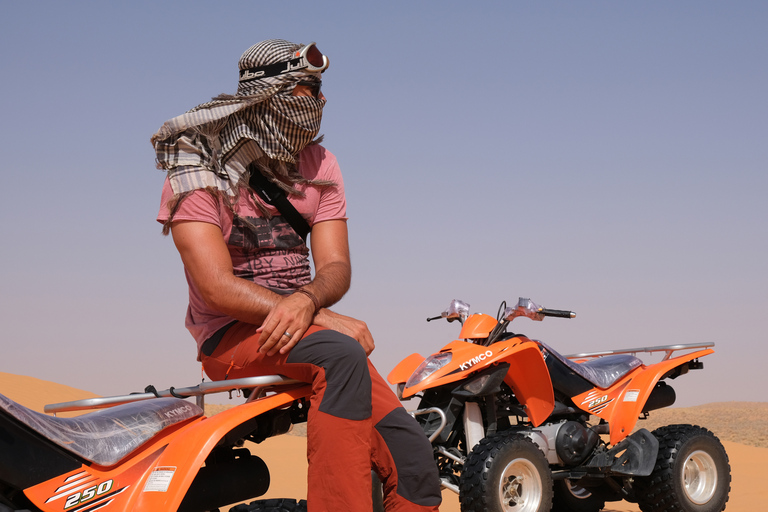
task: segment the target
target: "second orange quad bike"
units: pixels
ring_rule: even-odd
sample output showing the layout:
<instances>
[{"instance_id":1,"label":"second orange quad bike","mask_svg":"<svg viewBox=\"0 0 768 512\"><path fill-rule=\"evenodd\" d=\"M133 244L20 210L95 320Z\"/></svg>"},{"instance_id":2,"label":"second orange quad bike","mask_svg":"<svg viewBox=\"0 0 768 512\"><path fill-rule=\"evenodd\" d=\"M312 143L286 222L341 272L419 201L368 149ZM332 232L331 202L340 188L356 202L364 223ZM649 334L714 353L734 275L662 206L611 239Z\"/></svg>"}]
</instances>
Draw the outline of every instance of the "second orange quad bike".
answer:
<instances>
[{"instance_id":1,"label":"second orange quad bike","mask_svg":"<svg viewBox=\"0 0 768 512\"><path fill-rule=\"evenodd\" d=\"M638 419L647 417L650 411L672 405L676 395L668 381L704 367L700 358L713 353L713 343L659 346L564 356L542 342L507 331L508 324L519 316L539 321L547 317L575 318L573 312L543 308L522 297L515 307L500 307L498 318L483 314L469 314L469 305L457 300L438 318L461 321L460 337L427 358L414 354L402 361L388 376L403 401L420 396L419 408L412 412L431 441L444 488L459 493L462 512L531 512L560 511L595 512L603 509L606 501L625 500L638 503L642 511L718 512L724 509L730 492L730 465L722 444L710 431L695 425L668 425L652 431L637 427ZM662 361L645 365L636 354L663 352Z\"/></svg>"},{"instance_id":2,"label":"second orange quad bike","mask_svg":"<svg viewBox=\"0 0 768 512\"><path fill-rule=\"evenodd\" d=\"M244 440L259 443L267 438L287 432L292 424L305 421L309 405L310 385L275 375L203 383L197 386L110 397L102 397L46 406L44 411L53 413L89 409L101 410L67 418L49 416L26 408L0 394L0 512L93 512L97 511L184 512L216 511L221 507L264 495L270 484L269 472L264 461L244 446ZM207 394L242 389L248 396L247 402L209 417L203 416L203 397ZM272 499L238 505L230 510L242 512L279 512L306 511L306 500ZM182 398L197 397L197 404Z\"/></svg>"}]
</instances>

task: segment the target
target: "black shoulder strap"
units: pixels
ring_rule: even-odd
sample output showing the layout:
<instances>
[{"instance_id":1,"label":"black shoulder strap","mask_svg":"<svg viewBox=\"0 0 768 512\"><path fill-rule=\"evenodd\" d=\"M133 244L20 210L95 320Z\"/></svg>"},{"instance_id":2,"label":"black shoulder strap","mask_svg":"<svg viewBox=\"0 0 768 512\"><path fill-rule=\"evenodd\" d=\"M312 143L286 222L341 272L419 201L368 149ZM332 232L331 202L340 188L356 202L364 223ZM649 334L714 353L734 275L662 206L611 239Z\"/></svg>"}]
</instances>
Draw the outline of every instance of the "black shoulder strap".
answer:
<instances>
[{"instance_id":1,"label":"black shoulder strap","mask_svg":"<svg viewBox=\"0 0 768 512\"><path fill-rule=\"evenodd\" d=\"M284 191L278 186L270 181L252 164L248 167L250 175L249 184L262 200L275 207L291 226L298 235L306 242L308 234L311 230L310 226L288 199Z\"/></svg>"}]
</instances>

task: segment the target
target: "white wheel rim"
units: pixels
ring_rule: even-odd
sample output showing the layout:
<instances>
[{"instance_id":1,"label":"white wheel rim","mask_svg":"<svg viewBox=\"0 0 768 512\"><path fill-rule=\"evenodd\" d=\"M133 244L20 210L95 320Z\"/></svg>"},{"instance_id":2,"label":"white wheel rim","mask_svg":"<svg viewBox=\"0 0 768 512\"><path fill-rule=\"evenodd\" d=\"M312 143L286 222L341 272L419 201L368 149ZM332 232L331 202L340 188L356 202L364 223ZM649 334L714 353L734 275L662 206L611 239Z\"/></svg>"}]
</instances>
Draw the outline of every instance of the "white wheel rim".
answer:
<instances>
[{"instance_id":1,"label":"white wheel rim","mask_svg":"<svg viewBox=\"0 0 768 512\"><path fill-rule=\"evenodd\" d=\"M499 498L504 512L535 512L540 504L542 493L542 484L540 476L535 466L528 459L513 459L504 469L499 482Z\"/></svg>"},{"instance_id":2,"label":"white wheel rim","mask_svg":"<svg viewBox=\"0 0 768 512\"><path fill-rule=\"evenodd\" d=\"M712 498L715 493L718 478L716 465L712 457L705 451L697 450L690 454L683 465L682 474L683 489L687 497L694 503L698 505L705 504Z\"/></svg>"},{"instance_id":3,"label":"white wheel rim","mask_svg":"<svg viewBox=\"0 0 768 512\"><path fill-rule=\"evenodd\" d=\"M587 499L591 497L592 493L586 489L578 485L572 483L568 480L565 481L567 487L569 491L575 498L580 499Z\"/></svg>"}]
</instances>

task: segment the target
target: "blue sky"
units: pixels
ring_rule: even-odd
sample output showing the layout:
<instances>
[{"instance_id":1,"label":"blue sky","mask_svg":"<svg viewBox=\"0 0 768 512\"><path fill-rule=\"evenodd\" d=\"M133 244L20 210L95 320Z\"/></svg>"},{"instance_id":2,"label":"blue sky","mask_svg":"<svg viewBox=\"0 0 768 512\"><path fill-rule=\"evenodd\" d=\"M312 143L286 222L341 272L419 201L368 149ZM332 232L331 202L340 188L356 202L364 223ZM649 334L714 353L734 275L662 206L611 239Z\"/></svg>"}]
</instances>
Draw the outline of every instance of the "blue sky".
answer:
<instances>
[{"instance_id":1,"label":"blue sky","mask_svg":"<svg viewBox=\"0 0 768 512\"><path fill-rule=\"evenodd\" d=\"M526 296L547 307L576 310L576 320L516 321L512 329L539 338L564 353L677 343L716 342L716 354L705 358L705 369L676 381L679 406L727 400L763 401L768 343L763 320L768 309L768 206L768 4L756 1L542 2L391 1L387 2L4 2L0 30L2 188L0 194L0 319L4 340L0 371L35 376L103 394L119 394L144 388L194 385L201 378L192 340L183 326L187 290L178 254L155 222L163 176L156 168L149 138L164 121L220 93L235 91L239 55L256 41L277 37L302 42L316 41L332 62L324 77L326 147L337 155L346 179L354 286L336 310L367 321L378 343L372 358L383 375L409 353L431 354L458 334L456 324L425 323L457 297L494 316L501 301Z\"/></svg>"}]
</instances>

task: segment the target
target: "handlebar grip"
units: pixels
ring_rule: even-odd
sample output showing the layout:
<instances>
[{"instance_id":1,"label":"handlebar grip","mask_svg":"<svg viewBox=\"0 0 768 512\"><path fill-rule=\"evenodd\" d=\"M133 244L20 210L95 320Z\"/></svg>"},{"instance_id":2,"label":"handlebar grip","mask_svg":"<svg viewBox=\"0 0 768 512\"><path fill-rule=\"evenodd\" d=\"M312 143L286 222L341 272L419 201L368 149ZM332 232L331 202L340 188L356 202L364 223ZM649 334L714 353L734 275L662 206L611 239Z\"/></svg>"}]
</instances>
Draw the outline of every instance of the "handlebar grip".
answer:
<instances>
[{"instance_id":1,"label":"handlebar grip","mask_svg":"<svg viewBox=\"0 0 768 512\"><path fill-rule=\"evenodd\" d=\"M542 308L539 312L545 316L557 317L564 318L573 318L577 315L574 312L565 310L558 310L552 309Z\"/></svg>"},{"instance_id":2,"label":"handlebar grip","mask_svg":"<svg viewBox=\"0 0 768 512\"><path fill-rule=\"evenodd\" d=\"M427 318L427 322L433 321L434 320L438 320L444 318L441 316L437 316L435 317L431 317Z\"/></svg>"}]
</instances>

